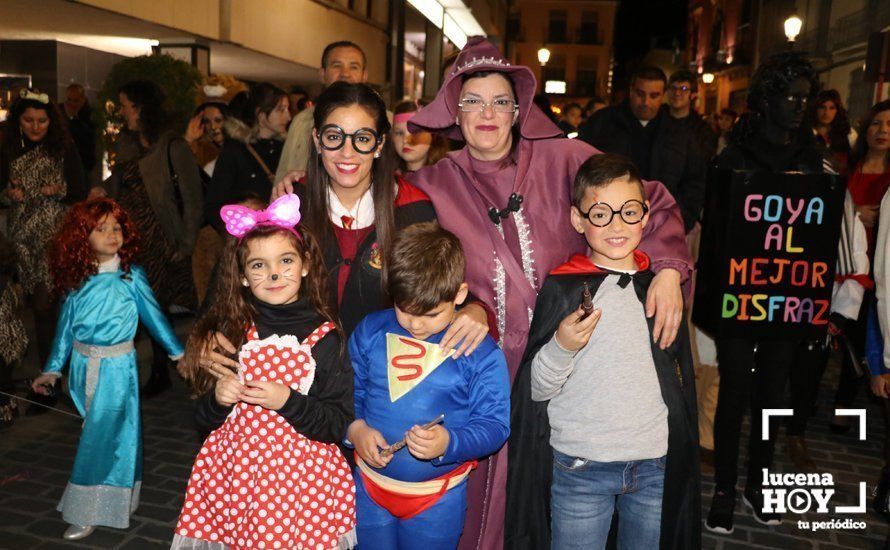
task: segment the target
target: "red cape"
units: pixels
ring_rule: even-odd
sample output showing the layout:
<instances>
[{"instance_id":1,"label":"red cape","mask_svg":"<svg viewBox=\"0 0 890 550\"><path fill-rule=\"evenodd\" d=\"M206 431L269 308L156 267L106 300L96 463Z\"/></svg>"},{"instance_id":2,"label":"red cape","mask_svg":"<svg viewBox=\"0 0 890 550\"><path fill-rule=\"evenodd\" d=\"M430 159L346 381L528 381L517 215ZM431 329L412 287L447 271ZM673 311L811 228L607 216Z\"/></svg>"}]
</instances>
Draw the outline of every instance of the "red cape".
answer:
<instances>
[{"instance_id":1,"label":"red cape","mask_svg":"<svg viewBox=\"0 0 890 550\"><path fill-rule=\"evenodd\" d=\"M606 271L593 263L585 254L575 254L565 263L559 266L550 272L551 275L576 275L605 273ZM638 271L643 271L649 269L650 263L649 257L643 252L639 250L634 250L633 254Z\"/></svg>"}]
</instances>

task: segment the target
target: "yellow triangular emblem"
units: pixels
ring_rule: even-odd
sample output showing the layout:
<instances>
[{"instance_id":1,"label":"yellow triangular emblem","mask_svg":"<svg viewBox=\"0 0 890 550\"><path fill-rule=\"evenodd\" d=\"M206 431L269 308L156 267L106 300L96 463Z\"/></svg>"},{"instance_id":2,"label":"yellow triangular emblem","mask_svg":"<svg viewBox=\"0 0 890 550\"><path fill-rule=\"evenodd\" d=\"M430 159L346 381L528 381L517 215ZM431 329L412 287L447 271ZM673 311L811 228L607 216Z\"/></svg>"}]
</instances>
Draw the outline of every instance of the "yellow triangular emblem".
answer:
<instances>
[{"instance_id":1,"label":"yellow triangular emblem","mask_svg":"<svg viewBox=\"0 0 890 550\"><path fill-rule=\"evenodd\" d=\"M418 385L449 357L453 354L453 350L447 354L443 353L442 349L439 345L387 332L387 370L390 396L393 403Z\"/></svg>"}]
</instances>

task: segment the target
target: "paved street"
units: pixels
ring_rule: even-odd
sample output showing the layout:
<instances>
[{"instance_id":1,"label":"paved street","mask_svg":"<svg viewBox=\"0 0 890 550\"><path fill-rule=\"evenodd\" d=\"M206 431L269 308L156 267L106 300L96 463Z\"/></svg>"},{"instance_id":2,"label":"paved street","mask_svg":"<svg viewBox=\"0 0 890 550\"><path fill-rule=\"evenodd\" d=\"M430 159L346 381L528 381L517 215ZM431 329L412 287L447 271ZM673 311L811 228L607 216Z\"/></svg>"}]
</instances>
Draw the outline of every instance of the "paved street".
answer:
<instances>
[{"instance_id":1,"label":"paved street","mask_svg":"<svg viewBox=\"0 0 890 550\"><path fill-rule=\"evenodd\" d=\"M174 524L180 508L188 472L200 443L192 426L191 407L184 385L178 380L174 389L153 400L144 403L145 471L141 503L127 531L101 528L82 543L66 544L60 537L66 526L55 508L69 475L80 427L76 419L55 412L31 418L20 418L13 427L0 433L0 548L9 550L89 548L168 549ZM888 530L885 522L873 514L841 516L867 521L866 530L831 530L813 533L797 529L797 520L821 521L835 516L787 517L783 525L776 529L759 526L739 504L734 536L728 537L704 536L704 549L737 550L756 548L813 549L825 550L842 548L883 549ZM839 482L838 493L832 504L854 504L859 480L874 483L879 473L883 425L877 407L860 396L860 404L868 407L868 440L860 443L855 435L836 436L828 432L825 406L811 425L809 443L814 459ZM703 490L703 514L707 513L713 485L708 475ZM777 457L780 471L792 471L780 445ZM833 387L837 368L831 367L825 388ZM141 358L150 353L144 339L138 346ZM181 321L178 332L184 334L186 327ZM830 403L827 391L822 402ZM62 407L73 411L63 399Z\"/></svg>"}]
</instances>

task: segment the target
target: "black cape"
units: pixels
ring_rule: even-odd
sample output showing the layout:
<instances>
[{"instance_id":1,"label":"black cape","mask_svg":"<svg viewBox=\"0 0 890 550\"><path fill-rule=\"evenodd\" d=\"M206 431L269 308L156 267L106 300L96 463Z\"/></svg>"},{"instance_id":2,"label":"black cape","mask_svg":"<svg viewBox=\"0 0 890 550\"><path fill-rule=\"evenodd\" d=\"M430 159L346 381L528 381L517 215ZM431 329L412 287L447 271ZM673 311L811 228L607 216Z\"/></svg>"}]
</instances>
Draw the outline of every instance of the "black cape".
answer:
<instances>
[{"instance_id":1,"label":"black cape","mask_svg":"<svg viewBox=\"0 0 890 550\"><path fill-rule=\"evenodd\" d=\"M593 265L585 256L577 255L551 273L539 293L525 353L513 385L511 400L511 430L508 446L508 475L506 492L505 549L510 550L550 548L550 502L553 465L547 402L536 402L531 399L531 363L540 348L553 337L561 320L580 306L585 280L593 295L608 273ZM666 351L653 344L652 351L663 398L668 410L669 435L661 523L661 549L680 549L699 548L701 544L700 477L697 412L694 374L687 327L684 321L674 343ZM629 276L642 303L654 275L648 269L648 258L637 252L639 273ZM654 321L649 319L650 335Z\"/></svg>"}]
</instances>

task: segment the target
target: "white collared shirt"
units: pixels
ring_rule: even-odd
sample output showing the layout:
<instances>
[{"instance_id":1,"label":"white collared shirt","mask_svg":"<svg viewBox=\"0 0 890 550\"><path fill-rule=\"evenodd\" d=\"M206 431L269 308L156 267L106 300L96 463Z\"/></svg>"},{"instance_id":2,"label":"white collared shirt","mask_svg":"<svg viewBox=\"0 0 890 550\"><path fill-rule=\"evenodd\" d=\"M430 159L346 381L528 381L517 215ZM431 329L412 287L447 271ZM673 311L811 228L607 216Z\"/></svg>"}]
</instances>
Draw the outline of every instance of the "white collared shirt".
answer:
<instances>
[{"instance_id":1,"label":"white collared shirt","mask_svg":"<svg viewBox=\"0 0 890 550\"><path fill-rule=\"evenodd\" d=\"M372 194L372 187L369 188L356 203L351 210L346 208L337 196L330 185L328 188L328 198L330 218L333 224L339 227L343 228L342 216L348 216L354 219L351 229L355 230L365 228L374 225L375 221L374 201Z\"/></svg>"}]
</instances>

